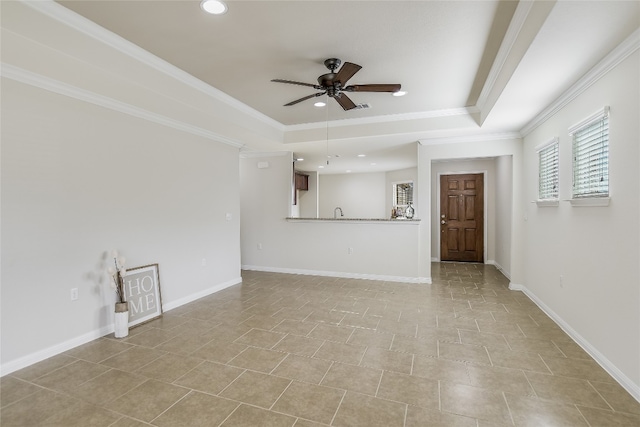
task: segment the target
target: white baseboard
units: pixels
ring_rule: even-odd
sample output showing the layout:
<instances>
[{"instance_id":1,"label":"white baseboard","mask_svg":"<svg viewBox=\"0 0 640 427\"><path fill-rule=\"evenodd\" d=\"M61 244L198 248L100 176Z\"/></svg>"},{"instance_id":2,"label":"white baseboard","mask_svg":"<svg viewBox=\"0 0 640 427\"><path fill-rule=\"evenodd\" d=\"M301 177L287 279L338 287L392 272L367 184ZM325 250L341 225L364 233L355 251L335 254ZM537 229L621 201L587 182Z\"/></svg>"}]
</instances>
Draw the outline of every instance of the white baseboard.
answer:
<instances>
[{"instance_id":1,"label":"white baseboard","mask_svg":"<svg viewBox=\"0 0 640 427\"><path fill-rule=\"evenodd\" d=\"M640 385L635 383L621 371L606 357L568 324L556 313L534 294L522 284L509 283L509 289L514 290L521 291L552 319L559 326L581 347L627 391L640 403Z\"/></svg>"},{"instance_id":2,"label":"white baseboard","mask_svg":"<svg viewBox=\"0 0 640 427\"><path fill-rule=\"evenodd\" d=\"M436 257L432 257L431 260L431 262L440 262L440 259Z\"/></svg>"},{"instance_id":3,"label":"white baseboard","mask_svg":"<svg viewBox=\"0 0 640 427\"><path fill-rule=\"evenodd\" d=\"M487 260L486 263L487 264L495 266L507 279L511 280L510 273L503 268L499 263L494 260Z\"/></svg>"},{"instance_id":4,"label":"white baseboard","mask_svg":"<svg viewBox=\"0 0 640 427\"><path fill-rule=\"evenodd\" d=\"M242 283L242 278L238 277L229 281L216 285L212 287L196 293L187 296L177 300L163 305L163 312L166 312L209 295L220 291L232 286Z\"/></svg>"},{"instance_id":5,"label":"white baseboard","mask_svg":"<svg viewBox=\"0 0 640 427\"><path fill-rule=\"evenodd\" d=\"M270 267L249 265L242 265L242 270L260 271L281 273L290 274L311 275L318 276L361 279L409 283L433 284L431 277L413 277L395 276L379 275L356 273L311 270Z\"/></svg>"},{"instance_id":6,"label":"white baseboard","mask_svg":"<svg viewBox=\"0 0 640 427\"><path fill-rule=\"evenodd\" d=\"M519 291L524 291L525 288L524 285L518 284L511 282L509 284L509 288L510 290Z\"/></svg>"},{"instance_id":7,"label":"white baseboard","mask_svg":"<svg viewBox=\"0 0 640 427\"><path fill-rule=\"evenodd\" d=\"M114 331L114 324L112 323L103 327L47 348L35 352L30 354L0 365L0 376L4 376L16 371L24 368L92 341L109 334ZM222 283L205 290L163 305L163 313L175 308L242 282L242 277L226 282Z\"/></svg>"},{"instance_id":8,"label":"white baseboard","mask_svg":"<svg viewBox=\"0 0 640 427\"><path fill-rule=\"evenodd\" d=\"M47 348L38 351L3 364L0 367L0 376L4 376L11 373L26 367L62 353L76 347L87 343L113 332L114 328L113 323L98 329L87 333Z\"/></svg>"}]
</instances>

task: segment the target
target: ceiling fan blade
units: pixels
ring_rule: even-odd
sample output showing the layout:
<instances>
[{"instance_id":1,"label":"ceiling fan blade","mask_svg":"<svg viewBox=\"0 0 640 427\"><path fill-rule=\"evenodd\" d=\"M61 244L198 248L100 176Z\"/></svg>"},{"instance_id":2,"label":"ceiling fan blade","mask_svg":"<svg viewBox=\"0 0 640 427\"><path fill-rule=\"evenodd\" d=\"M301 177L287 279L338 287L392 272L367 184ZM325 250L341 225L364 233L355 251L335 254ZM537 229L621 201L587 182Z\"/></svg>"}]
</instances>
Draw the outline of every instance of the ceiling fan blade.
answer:
<instances>
[{"instance_id":1,"label":"ceiling fan blade","mask_svg":"<svg viewBox=\"0 0 640 427\"><path fill-rule=\"evenodd\" d=\"M340 104L342 108L346 111L356 108L357 108L357 106L346 94L342 93L341 93L333 98Z\"/></svg>"},{"instance_id":2,"label":"ceiling fan blade","mask_svg":"<svg viewBox=\"0 0 640 427\"><path fill-rule=\"evenodd\" d=\"M285 83L290 84L312 87L316 89L322 89L322 87L318 85L311 84L300 82L287 80L281 79L272 79L271 82Z\"/></svg>"},{"instance_id":3,"label":"ceiling fan blade","mask_svg":"<svg viewBox=\"0 0 640 427\"><path fill-rule=\"evenodd\" d=\"M364 85L351 85L344 88L343 87L343 91L354 92L398 92L401 88L401 84L366 84Z\"/></svg>"},{"instance_id":4,"label":"ceiling fan blade","mask_svg":"<svg viewBox=\"0 0 640 427\"><path fill-rule=\"evenodd\" d=\"M362 68L360 65L354 64L349 62L345 62L341 67L338 72L335 78L334 77L334 82L341 82L342 86L346 85L346 82Z\"/></svg>"},{"instance_id":5,"label":"ceiling fan blade","mask_svg":"<svg viewBox=\"0 0 640 427\"><path fill-rule=\"evenodd\" d=\"M284 105L285 106L289 106L294 105L301 102L312 98L321 96L325 94L327 92L325 91L326 92L321 92L304 97L291 102Z\"/></svg>"}]
</instances>

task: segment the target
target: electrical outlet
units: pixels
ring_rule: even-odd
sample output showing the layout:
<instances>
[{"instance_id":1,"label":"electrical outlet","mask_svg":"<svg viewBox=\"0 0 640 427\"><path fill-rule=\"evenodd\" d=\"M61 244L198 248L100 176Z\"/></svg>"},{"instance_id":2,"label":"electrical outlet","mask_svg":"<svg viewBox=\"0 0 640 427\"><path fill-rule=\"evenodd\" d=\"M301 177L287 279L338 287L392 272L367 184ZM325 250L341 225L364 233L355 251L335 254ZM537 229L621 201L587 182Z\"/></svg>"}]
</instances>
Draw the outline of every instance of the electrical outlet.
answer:
<instances>
[{"instance_id":1,"label":"electrical outlet","mask_svg":"<svg viewBox=\"0 0 640 427\"><path fill-rule=\"evenodd\" d=\"M78 300L79 295L78 294L78 288L72 288L70 291L71 301L75 301Z\"/></svg>"},{"instance_id":2,"label":"electrical outlet","mask_svg":"<svg viewBox=\"0 0 640 427\"><path fill-rule=\"evenodd\" d=\"M205 267L206 265L206 258L202 258L201 263L202 267Z\"/></svg>"},{"instance_id":3,"label":"electrical outlet","mask_svg":"<svg viewBox=\"0 0 640 427\"><path fill-rule=\"evenodd\" d=\"M263 248L262 243L258 243L257 245L257 249L260 250L264 249Z\"/></svg>"},{"instance_id":4,"label":"electrical outlet","mask_svg":"<svg viewBox=\"0 0 640 427\"><path fill-rule=\"evenodd\" d=\"M353 249L354 248L350 247L348 249L348 254L351 255L353 254Z\"/></svg>"}]
</instances>

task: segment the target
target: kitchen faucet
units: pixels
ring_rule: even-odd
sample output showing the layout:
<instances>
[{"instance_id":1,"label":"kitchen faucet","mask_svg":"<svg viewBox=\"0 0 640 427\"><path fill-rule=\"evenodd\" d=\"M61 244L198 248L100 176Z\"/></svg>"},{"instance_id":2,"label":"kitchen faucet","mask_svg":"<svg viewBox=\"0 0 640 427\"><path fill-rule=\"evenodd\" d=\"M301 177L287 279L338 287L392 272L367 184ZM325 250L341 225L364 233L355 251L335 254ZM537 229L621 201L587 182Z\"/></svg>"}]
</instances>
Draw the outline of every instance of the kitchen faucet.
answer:
<instances>
[{"instance_id":1,"label":"kitchen faucet","mask_svg":"<svg viewBox=\"0 0 640 427\"><path fill-rule=\"evenodd\" d=\"M336 207L334 210L334 219L338 218L337 217L337 211L341 212L340 213L340 216L343 217L344 215L342 209L340 207Z\"/></svg>"}]
</instances>

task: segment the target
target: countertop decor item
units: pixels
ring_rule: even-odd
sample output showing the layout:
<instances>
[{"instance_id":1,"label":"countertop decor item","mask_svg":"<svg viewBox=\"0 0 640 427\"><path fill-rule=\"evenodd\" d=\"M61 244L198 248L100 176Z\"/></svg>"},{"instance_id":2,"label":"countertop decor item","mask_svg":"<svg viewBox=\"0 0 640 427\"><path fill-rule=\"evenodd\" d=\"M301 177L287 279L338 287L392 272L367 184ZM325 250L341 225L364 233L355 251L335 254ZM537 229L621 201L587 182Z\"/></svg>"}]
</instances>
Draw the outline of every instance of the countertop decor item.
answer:
<instances>
[{"instance_id":1,"label":"countertop decor item","mask_svg":"<svg viewBox=\"0 0 640 427\"><path fill-rule=\"evenodd\" d=\"M415 213L415 209L412 204L413 203L409 202L407 207L405 210L405 217L408 219L413 219Z\"/></svg>"}]
</instances>

